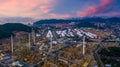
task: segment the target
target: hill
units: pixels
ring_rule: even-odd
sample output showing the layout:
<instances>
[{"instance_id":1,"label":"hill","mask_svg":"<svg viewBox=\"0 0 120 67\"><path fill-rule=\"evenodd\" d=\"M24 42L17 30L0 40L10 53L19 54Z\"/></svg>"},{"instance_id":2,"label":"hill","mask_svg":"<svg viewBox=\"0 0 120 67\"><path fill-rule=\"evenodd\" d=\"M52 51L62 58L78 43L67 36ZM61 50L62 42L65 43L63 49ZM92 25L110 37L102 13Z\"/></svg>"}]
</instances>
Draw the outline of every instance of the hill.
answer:
<instances>
[{"instance_id":1,"label":"hill","mask_svg":"<svg viewBox=\"0 0 120 67\"><path fill-rule=\"evenodd\" d=\"M28 26L20 23L5 23L7 24L0 25L0 39L3 38L10 37L10 36L14 34L11 32L16 31L20 31L31 32L31 27Z\"/></svg>"}]
</instances>

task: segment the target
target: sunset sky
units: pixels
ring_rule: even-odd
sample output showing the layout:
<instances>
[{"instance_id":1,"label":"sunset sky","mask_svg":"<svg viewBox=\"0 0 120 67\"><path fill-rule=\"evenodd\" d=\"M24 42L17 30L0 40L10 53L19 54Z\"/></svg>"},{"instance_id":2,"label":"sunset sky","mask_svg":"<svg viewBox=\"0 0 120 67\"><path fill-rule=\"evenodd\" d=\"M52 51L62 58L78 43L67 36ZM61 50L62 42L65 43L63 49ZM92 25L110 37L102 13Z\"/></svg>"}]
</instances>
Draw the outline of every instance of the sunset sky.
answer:
<instances>
[{"instance_id":1,"label":"sunset sky","mask_svg":"<svg viewBox=\"0 0 120 67\"><path fill-rule=\"evenodd\" d=\"M53 18L63 18L78 17L82 17L99 16L108 16L106 17L120 16L120 0L0 0L0 17L28 17L40 19Z\"/></svg>"}]
</instances>

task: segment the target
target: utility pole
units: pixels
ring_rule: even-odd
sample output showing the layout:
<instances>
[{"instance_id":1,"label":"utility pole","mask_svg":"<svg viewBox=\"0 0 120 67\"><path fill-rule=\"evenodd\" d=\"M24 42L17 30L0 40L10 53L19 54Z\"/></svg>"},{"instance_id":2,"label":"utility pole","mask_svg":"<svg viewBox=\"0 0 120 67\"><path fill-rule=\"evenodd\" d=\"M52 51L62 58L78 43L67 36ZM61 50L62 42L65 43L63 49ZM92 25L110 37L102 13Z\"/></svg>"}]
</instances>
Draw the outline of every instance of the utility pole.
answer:
<instances>
[{"instance_id":1,"label":"utility pole","mask_svg":"<svg viewBox=\"0 0 120 67\"><path fill-rule=\"evenodd\" d=\"M11 34L11 40L10 38L11 42L11 48L12 56L11 54L12 62L14 61L13 56L14 49L13 51L14 47L13 49L13 36Z\"/></svg>"},{"instance_id":2,"label":"utility pole","mask_svg":"<svg viewBox=\"0 0 120 67\"><path fill-rule=\"evenodd\" d=\"M33 28L32 29L32 36L33 44L35 44L35 32Z\"/></svg>"},{"instance_id":3,"label":"utility pole","mask_svg":"<svg viewBox=\"0 0 120 67\"><path fill-rule=\"evenodd\" d=\"M31 36L29 32L28 36L29 40L29 51L31 46L30 40L31 42Z\"/></svg>"},{"instance_id":4,"label":"utility pole","mask_svg":"<svg viewBox=\"0 0 120 67\"><path fill-rule=\"evenodd\" d=\"M52 41L53 35L51 30L49 30L46 37L49 38L50 42L50 48L49 52L52 51L52 46L53 48L52 43Z\"/></svg>"},{"instance_id":5,"label":"utility pole","mask_svg":"<svg viewBox=\"0 0 120 67\"><path fill-rule=\"evenodd\" d=\"M13 36L11 34L11 51L13 55Z\"/></svg>"},{"instance_id":6,"label":"utility pole","mask_svg":"<svg viewBox=\"0 0 120 67\"><path fill-rule=\"evenodd\" d=\"M85 36L83 36L83 57L85 53Z\"/></svg>"},{"instance_id":7,"label":"utility pole","mask_svg":"<svg viewBox=\"0 0 120 67\"><path fill-rule=\"evenodd\" d=\"M50 51L52 51L52 36L50 36L50 42L51 40L50 45Z\"/></svg>"}]
</instances>

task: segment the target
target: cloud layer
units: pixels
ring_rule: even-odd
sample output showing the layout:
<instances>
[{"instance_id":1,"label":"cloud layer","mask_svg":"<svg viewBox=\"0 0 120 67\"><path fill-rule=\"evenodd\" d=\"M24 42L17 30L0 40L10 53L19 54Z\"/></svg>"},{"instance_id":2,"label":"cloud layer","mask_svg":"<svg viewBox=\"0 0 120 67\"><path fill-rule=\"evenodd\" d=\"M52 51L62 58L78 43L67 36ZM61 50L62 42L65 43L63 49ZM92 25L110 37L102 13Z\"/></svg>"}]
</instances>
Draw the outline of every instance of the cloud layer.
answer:
<instances>
[{"instance_id":1,"label":"cloud layer","mask_svg":"<svg viewBox=\"0 0 120 67\"><path fill-rule=\"evenodd\" d=\"M112 3L113 3L113 0L101 0L101 2L99 6L91 6L87 7L84 11L77 11L77 15L81 17L89 16L97 14L104 13L102 11L106 9L107 9L108 6Z\"/></svg>"},{"instance_id":2,"label":"cloud layer","mask_svg":"<svg viewBox=\"0 0 120 67\"><path fill-rule=\"evenodd\" d=\"M0 7L0 14L4 16L17 16L32 17L37 17L38 13L39 15L42 14L50 13L48 12L52 9L52 5L53 7L55 3L54 0L6 0L4 1L0 0L1 1L0 4L1 4Z\"/></svg>"},{"instance_id":3,"label":"cloud layer","mask_svg":"<svg viewBox=\"0 0 120 67\"><path fill-rule=\"evenodd\" d=\"M110 16L114 15L112 16L120 15L120 9L118 9L118 5L112 3L119 1L120 0L75 0L77 1L73 0L69 1L70 0L0 0L0 17L16 17L20 16L21 17L29 17L42 19L51 18L61 18L78 17L82 17L98 15L101 16L108 15L106 16L112 15ZM114 6L114 10L111 6L111 5ZM119 2L118 4L120 4ZM93 5L90 5L91 4Z\"/></svg>"}]
</instances>

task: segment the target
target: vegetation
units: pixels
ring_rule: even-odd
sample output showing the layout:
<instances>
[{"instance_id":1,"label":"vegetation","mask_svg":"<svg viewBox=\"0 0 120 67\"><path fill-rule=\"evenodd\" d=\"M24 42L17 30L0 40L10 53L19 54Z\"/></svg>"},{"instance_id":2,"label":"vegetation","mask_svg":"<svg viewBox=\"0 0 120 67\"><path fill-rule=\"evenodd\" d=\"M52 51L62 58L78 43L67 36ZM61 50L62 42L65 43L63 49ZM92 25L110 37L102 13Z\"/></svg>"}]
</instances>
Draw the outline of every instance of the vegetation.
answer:
<instances>
[{"instance_id":1,"label":"vegetation","mask_svg":"<svg viewBox=\"0 0 120 67\"><path fill-rule=\"evenodd\" d=\"M34 23L35 28L36 27L41 27L39 26L43 24L47 25L52 27L52 28L53 28L56 26L53 26L53 27L52 26L51 24L53 24L53 25L56 24L68 24L72 22L73 22L76 24L72 27L79 27L77 28L86 27L93 28L106 29L106 28L113 29L113 25L118 25L119 27L120 19L119 17L106 18L96 17L89 17L87 18L76 18L62 19L48 19L40 20ZM101 22L103 25L100 25Z\"/></svg>"},{"instance_id":2,"label":"vegetation","mask_svg":"<svg viewBox=\"0 0 120 67\"><path fill-rule=\"evenodd\" d=\"M0 26L0 39L3 38L10 37L8 36L12 35L12 32L11 32L3 27L4 26Z\"/></svg>"},{"instance_id":3,"label":"vegetation","mask_svg":"<svg viewBox=\"0 0 120 67\"><path fill-rule=\"evenodd\" d=\"M108 50L104 49L99 53L106 56L119 56L120 58L120 47L108 47Z\"/></svg>"},{"instance_id":4,"label":"vegetation","mask_svg":"<svg viewBox=\"0 0 120 67\"><path fill-rule=\"evenodd\" d=\"M78 28L84 27L95 28L97 28L97 26L92 23L88 22L82 22L77 24L74 26Z\"/></svg>"},{"instance_id":5,"label":"vegetation","mask_svg":"<svg viewBox=\"0 0 120 67\"><path fill-rule=\"evenodd\" d=\"M17 49L14 53L18 60L22 61L30 65L37 63L45 59L47 57L45 56L44 56L38 52L36 51L30 50L27 48L23 47L19 47L19 49Z\"/></svg>"},{"instance_id":6,"label":"vegetation","mask_svg":"<svg viewBox=\"0 0 120 67\"><path fill-rule=\"evenodd\" d=\"M113 24L118 23L120 22L120 18L118 17L107 18L95 17L90 17L88 18L84 18L80 19L82 18L78 18L64 19L50 19L40 20L34 23L34 25L45 24L52 24L61 23L65 23L78 22L99 22L104 23L105 22L109 24L109 22Z\"/></svg>"},{"instance_id":7,"label":"vegetation","mask_svg":"<svg viewBox=\"0 0 120 67\"><path fill-rule=\"evenodd\" d=\"M94 50L96 48L95 45L88 43L90 44L87 44L85 56L82 55L82 46L77 47L75 46L71 46L61 51L57 52L57 56L45 62L42 66L43 67L58 67L56 66L63 67L68 67L66 66L72 67L76 67L76 65L80 67L91 67L94 60L94 59L90 53L91 53L91 49L92 51L94 46ZM69 62L63 59L61 59L64 58L71 61L73 62ZM61 58L59 57L63 57Z\"/></svg>"},{"instance_id":8,"label":"vegetation","mask_svg":"<svg viewBox=\"0 0 120 67\"><path fill-rule=\"evenodd\" d=\"M4 28L10 31L20 31L31 32L31 28L29 26L19 23L7 23L1 26L5 27Z\"/></svg>"},{"instance_id":9,"label":"vegetation","mask_svg":"<svg viewBox=\"0 0 120 67\"><path fill-rule=\"evenodd\" d=\"M13 31L20 31L31 32L31 27L28 26L20 23L7 23L3 25L0 25L0 40L2 38L6 38L11 36L12 34L13 36Z\"/></svg>"},{"instance_id":10,"label":"vegetation","mask_svg":"<svg viewBox=\"0 0 120 67\"><path fill-rule=\"evenodd\" d=\"M100 52L100 56L102 61L103 61L104 64L111 64L112 66L113 67L119 67L120 65L120 47L108 47L108 50L104 49Z\"/></svg>"}]
</instances>

